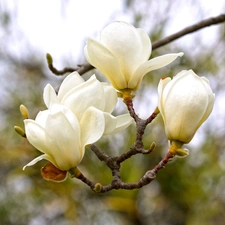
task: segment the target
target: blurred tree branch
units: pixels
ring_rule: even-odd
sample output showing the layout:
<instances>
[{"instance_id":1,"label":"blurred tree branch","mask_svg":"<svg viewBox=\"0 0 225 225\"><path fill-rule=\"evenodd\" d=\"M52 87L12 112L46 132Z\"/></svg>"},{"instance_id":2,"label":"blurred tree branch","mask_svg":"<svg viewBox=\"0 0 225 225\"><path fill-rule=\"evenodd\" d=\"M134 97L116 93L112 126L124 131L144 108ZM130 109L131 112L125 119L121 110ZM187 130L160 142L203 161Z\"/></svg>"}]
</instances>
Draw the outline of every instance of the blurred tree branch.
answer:
<instances>
[{"instance_id":1,"label":"blurred tree branch","mask_svg":"<svg viewBox=\"0 0 225 225\"><path fill-rule=\"evenodd\" d=\"M221 23L225 21L225 14L222 14L216 17L212 17L201 21L197 23L187 27L173 34L152 43L152 50L154 50L167 44L186 35L197 31L203 28L213 25ZM56 75L64 75L64 74L76 71L81 75L95 68L93 66L88 63L84 64L79 64L77 68L73 68L67 67L61 70L56 69L53 65L53 61L52 57L48 52L46 55L48 66L51 72Z\"/></svg>"},{"instance_id":2,"label":"blurred tree branch","mask_svg":"<svg viewBox=\"0 0 225 225\"><path fill-rule=\"evenodd\" d=\"M222 14L216 17L212 17L201 21L200 22L193 25L187 27L178 32L175 33L155 42L152 44L152 48L153 50L165 45L177 39L186 35L197 31L203 28L220 23L224 22L225 20L225 14Z\"/></svg>"}]
</instances>

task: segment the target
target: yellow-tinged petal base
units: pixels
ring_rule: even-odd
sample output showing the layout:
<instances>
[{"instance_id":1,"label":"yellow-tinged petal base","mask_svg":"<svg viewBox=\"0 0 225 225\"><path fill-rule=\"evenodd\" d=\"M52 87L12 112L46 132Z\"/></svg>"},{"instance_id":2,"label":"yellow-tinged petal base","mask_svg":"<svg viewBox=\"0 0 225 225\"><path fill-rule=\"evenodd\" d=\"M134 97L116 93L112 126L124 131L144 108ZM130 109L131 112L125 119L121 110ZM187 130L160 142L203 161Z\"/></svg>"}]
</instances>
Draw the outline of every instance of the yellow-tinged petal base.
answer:
<instances>
[{"instance_id":1,"label":"yellow-tinged petal base","mask_svg":"<svg viewBox=\"0 0 225 225\"><path fill-rule=\"evenodd\" d=\"M131 99L135 97L135 95L134 94L130 94L132 93L132 89L124 89L119 91L122 93L120 95L124 100L125 103L126 101Z\"/></svg>"},{"instance_id":2,"label":"yellow-tinged petal base","mask_svg":"<svg viewBox=\"0 0 225 225\"><path fill-rule=\"evenodd\" d=\"M181 157L179 158L185 157L189 155L189 151L187 149L183 149L183 147L182 149L183 143L179 141L171 141L171 145L169 151L169 153L177 157Z\"/></svg>"}]
</instances>

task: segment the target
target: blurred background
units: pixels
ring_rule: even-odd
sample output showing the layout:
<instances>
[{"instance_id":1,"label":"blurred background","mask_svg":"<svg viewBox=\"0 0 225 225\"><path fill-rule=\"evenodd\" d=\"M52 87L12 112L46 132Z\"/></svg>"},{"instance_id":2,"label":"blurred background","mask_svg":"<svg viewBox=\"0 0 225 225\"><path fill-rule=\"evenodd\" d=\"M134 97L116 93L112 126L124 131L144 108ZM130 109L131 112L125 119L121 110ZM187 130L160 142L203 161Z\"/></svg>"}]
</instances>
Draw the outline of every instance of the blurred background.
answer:
<instances>
[{"instance_id":1,"label":"blurred background","mask_svg":"<svg viewBox=\"0 0 225 225\"><path fill-rule=\"evenodd\" d=\"M134 100L134 107L141 118L148 117L157 105L157 87L159 79L166 76L173 76L183 69L193 69L198 75L207 77L210 81L213 90L216 94L216 101L214 109L210 117L199 130L191 143L186 146L191 154L183 159L176 159L159 172L156 179L148 185L138 190L116 190L103 194L95 194L86 185L75 179L68 179L62 183L54 183L43 180L39 170L46 162L42 161L22 172L22 167L40 154L24 139L14 132L13 125L24 126L18 105L23 104L29 108L31 118L35 118L38 111L45 109L42 97L43 87L49 82L56 88L66 76L57 77L48 70L45 55L48 51L53 57L55 66L60 70L66 66L74 67L85 62L83 50L87 37L95 38L103 27L115 20L123 20L143 29L148 33L153 42L209 17L217 16L225 12L225 0L205 0L168 1L144 0L115 0L111 1L93 0L0 0L0 133L0 224L15 225L137 225L221 225L225 224L225 78L225 27L224 23L206 28L186 36L153 51L152 57L174 52L184 52L184 56L166 67L145 76L143 83ZM167 145L162 120L159 115L147 128L144 138L146 148L154 141L157 146L151 155L136 155L122 165L121 174L123 181L135 182L148 170L153 168L160 160L167 150ZM115 156L130 149L135 139L135 127L131 127L127 130L114 136L105 137L95 144L108 154ZM111 181L111 172L88 148L79 169L89 178L106 185ZM120 100L114 114L126 112L126 108ZM96 70L83 75L86 80L94 71L100 80L105 80Z\"/></svg>"}]
</instances>

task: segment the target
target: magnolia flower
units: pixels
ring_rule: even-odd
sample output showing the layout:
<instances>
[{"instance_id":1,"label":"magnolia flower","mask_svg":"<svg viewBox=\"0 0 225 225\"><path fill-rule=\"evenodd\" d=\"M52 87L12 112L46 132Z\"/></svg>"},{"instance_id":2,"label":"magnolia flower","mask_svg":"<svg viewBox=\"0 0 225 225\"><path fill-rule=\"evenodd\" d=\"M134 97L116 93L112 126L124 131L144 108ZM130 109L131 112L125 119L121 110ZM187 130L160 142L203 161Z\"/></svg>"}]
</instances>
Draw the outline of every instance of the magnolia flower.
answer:
<instances>
[{"instance_id":1,"label":"magnolia flower","mask_svg":"<svg viewBox=\"0 0 225 225\"><path fill-rule=\"evenodd\" d=\"M105 83L102 83L97 80L94 75L86 82L81 78L79 74L75 72L69 75L63 82L57 96L51 85L47 85L44 90L44 99L45 103L48 108L47 110L39 112L35 120L29 119L24 119L26 135L29 142L36 148L44 154L38 157L29 163L24 167L33 165L40 160L45 159L51 162L54 166L63 171L67 171L72 168L76 167L79 164L83 157L86 146L95 142L101 138L105 134L112 134L124 129L132 123L133 119L127 114L121 116L115 117L111 115L117 101L117 97L115 89Z\"/></svg>"},{"instance_id":2,"label":"magnolia flower","mask_svg":"<svg viewBox=\"0 0 225 225\"><path fill-rule=\"evenodd\" d=\"M175 60L178 56L182 56L184 53L172 54L168 54L148 60L151 54L151 42L147 34L144 30L138 28L138 29L127 23L118 21L110 24L101 31L99 42L90 38L87 41L84 51L88 62L102 72L116 89L122 92L129 90L133 91L137 90L145 74L151 71L165 66Z\"/></svg>"},{"instance_id":3,"label":"magnolia flower","mask_svg":"<svg viewBox=\"0 0 225 225\"><path fill-rule=\"evenodd\" d=\"M76 72L73 72L65 78L61 85L57 96L55 91L51 85L49 84L45 87L43 96L45 104L48 108L55 103L64 105L70 109L76 116L79 121L83 118L83 114L90 106L94 107L103 113L105 121L105 127L104 134L113 134L118 132L128 127L133 121L129 114L126 114L115 117L111 115L116 105L118 100L116 91L113 87L108 84L103 82L99 82L93 74L90 79L85 82L83 78Z\"/></svg>"},{"instance_id":4,"label":"magnolia flower","mask_svg":"<svg viewBox=\"0 0 225 225\"><path fill-rule=\"evenodd\" d=\"M185 143L189 143L197 130L201 125L209 116L213 108L214 103L215 95L212 91L209 85L209 81L204 77L200 77L195 74L192 70L185 70L177 74L172 80L169 77L161 80L158 87L159 98L159 102L158 107L161 113L162 117L164 121L166 134L168 139L172 142L176 141L180 147Z\"/></svg>"},{"instance_id":5,"label":"magnolia flower","mask_svg":"<svg viewBox=\"0 0 225 225\"><path fill-rule=\"evenodd\" d=\"M102 136L104 129L104 116L98 113L98 111L93 107L86 111L83 116L83 119L79 122L77 118L71 110L64 106L55 104L50 108L52 109L39 112L35 120L29 119L24 120L27 139L32 145L44 154L36 158L26 165L23 169L27 166L33 165L39 161L45 159L49 161L62 171L66 171L72 168L77 166L81 161L83 157L86 145L90 144L98 140Z\"/></svg>"}]
</instances>

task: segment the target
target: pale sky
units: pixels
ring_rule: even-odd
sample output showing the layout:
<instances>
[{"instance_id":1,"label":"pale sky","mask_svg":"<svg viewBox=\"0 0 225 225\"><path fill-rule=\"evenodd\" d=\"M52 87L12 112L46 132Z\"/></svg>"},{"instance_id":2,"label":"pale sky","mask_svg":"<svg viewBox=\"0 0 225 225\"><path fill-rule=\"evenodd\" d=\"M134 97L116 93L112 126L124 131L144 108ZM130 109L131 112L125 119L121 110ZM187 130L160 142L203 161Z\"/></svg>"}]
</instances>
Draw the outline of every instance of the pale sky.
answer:
<instances>
[{"instance_id":1,"label":"pale sky","mask_svg":"<svg viewBox=\"0 0 225 225\"><path fill-rule=\"evenodd\" d=\"M84 39L96 33L108 23L115 20L116 14L121 12L122 4L119 0L108 1L102 0L81 0L67 1L63 5L60 0L8 0L4 2L11 10L15 12L15 23L16 28L24 33L31 45L40 50L51 53L54 57L55 60L64 58L68 54L75 58L80 56L84 43Z\"/></svg>"}]
</instances>

